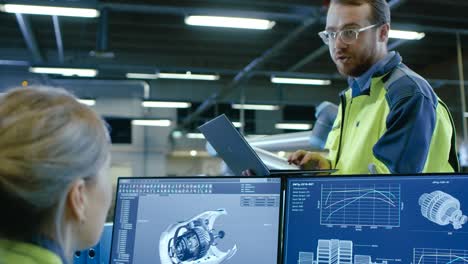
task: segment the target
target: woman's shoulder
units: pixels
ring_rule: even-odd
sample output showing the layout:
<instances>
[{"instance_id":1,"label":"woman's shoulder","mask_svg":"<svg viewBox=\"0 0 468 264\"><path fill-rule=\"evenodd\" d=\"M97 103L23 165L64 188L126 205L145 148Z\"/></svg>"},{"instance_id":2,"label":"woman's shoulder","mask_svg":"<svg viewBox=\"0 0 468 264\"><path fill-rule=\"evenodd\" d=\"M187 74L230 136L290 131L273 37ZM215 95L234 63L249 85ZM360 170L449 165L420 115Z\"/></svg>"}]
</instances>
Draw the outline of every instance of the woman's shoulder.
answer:
<instances>
[{"instance_id":1,"label":"woman's shoulder","mask_svg":"<svg viewBox=\"0 0 468 264\"><path fill-rule=\"evenodd\" d=\"M46 249L36 245L28 243L20 242L9 240L4 240L0 239L0 264L14 264L18 263L27 264L63 264L59 256L52 252Z\"/></svg>"}]
</instances>

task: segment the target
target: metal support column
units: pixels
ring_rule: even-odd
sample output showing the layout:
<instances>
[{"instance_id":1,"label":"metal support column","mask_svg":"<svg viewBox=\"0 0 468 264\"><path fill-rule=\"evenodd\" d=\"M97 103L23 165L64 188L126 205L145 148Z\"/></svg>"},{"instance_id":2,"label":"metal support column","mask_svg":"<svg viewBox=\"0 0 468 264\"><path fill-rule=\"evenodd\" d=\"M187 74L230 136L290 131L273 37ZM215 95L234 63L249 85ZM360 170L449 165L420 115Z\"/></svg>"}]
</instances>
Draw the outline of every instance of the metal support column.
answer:
<instances>
[{"instance_id":1,"label":"metal support column","mask_svg":"<svg viewBox=\"0 0 468 264\"><path fill-rule=\"evenodd\" d=\"M62 65L64 62L64 51L62 37L59 20L60 19L56 16L52 16L54 28L55 35L56 39L58 54L59 61Z\"/></svg>"},{"instance_id":2,"label":"metal support column","mask_svg":"<svg viewBox=\"0 0 468 264\"><path fill-rule=\"evenodd\" d=\"M468 133L467 122L465 115L466 111L466 102L465 93L464 80L463 61L463 57L461 45L460 34L458 33L456 34L457 46L457 51L458 67L459 71L460 87L461 105L462 113L463 135L463 142L467 142L468 137Z\"/></svg>"}]
</instances>

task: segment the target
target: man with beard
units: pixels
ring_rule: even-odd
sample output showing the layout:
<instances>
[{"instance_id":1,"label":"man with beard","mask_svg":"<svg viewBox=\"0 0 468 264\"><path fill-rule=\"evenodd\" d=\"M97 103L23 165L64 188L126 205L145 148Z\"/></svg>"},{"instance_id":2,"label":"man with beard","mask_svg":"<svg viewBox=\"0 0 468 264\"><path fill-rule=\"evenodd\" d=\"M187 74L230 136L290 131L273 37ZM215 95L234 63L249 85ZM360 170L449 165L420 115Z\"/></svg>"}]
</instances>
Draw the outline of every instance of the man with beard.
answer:
<instances>
[{"instance_id":1,"label":"man with beard","mask_svg":"<svg viewBox=\"0 0 468 264\"><path fill-rule=\"evenodd\" d=\"M327 14L326 29L318 34L329 47L331 57L341 74L348 77L349 88L340 94L341 102L336 120L327 140L325 148L329 150L328 158L316 153L300 150L289 156L289 162L300 166L304 169L337 169L339 174L396 173L451 172L460 170L456 152L455 140L456 136L454 125L448 109L435 93L427 81L403 64L400 55L396 52L388 52L387 45L390 28L390 9L385 0L332 0Z\"/></svg>"}]
</instances>

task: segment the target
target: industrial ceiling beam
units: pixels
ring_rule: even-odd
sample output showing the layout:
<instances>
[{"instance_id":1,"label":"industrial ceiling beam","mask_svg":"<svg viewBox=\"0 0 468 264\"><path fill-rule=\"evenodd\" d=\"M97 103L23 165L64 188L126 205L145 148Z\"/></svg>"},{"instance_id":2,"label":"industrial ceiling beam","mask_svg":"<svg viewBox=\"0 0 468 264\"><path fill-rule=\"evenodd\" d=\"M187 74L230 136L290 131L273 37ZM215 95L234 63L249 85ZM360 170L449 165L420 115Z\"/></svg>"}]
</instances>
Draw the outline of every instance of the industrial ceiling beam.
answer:
<instances>
[{"instance_id":1,"label":"industrial ceiling beam","mask_svg":"<svg viewBox=\"0 0 468 264\"><path fill-rule=\"evenodd\" d=\"M427 33L438 33L453 34L468 35L468 29L464 28L451 28L434 26L426 25L410 24L396 23L392 23L392 27L394 28L398 28L400 30L408 29L414 31L419 31Z\"/></svg>"},{"instance_id":2,"label":"industrial ceiling beam","mask_svg":"<svg viewBox=\"0 0 468 264\"><path fill-rule=\"evenodd\" d=\"M440 22L450 22L458 24L464 23L468 23L468 19L465 17L455 17L439 16L429 15L423 14L425 15L410 13L397 13L399 14L391 15L399 19L420 20L424 20ZM445 6L445 1L444 4Z\"/></svg>"},{"instance_id":3,"label":"industrial ceiling beam","mask_svg":"<svg viewBox=\"0 0 468 264\"><path fill-rule=\"evenodd\" d=\"M387 48L389 51L393 50L402 45L406 43L411 40L400 39L396 39L398 40L393 41L390 43L388 43Z\"/></svg>"},{"instance_id":4,"label":"industrial ceiling beam","mask_svg":"<svg viewBox=\"0 0 468 264\"><path fill-rule=\"evenodd\" d=\"M113 11L124 12L151 13L174 15L180 15L184 16L191 15L203 15L245 17L262 18L276 20L298 22L302 22L314 12L316 12L316 8L312 7L311 9L311 13L306 12L302 13L293 12L289 13L254 11L239 11L230 9L210 8L183 7L175 6L151 5L124 4L120 3L102 3L99 5L99 9L108 8Z\"/></svg>"},{"instance_id":5,"label":"industrial ceiling beam","mask_svg":"<svg viewBox=\"0 0 468 264\"><path fill-rule=\"evenodd\" d=\"M164 71L188 71L200 73L211 73L216 72L223 75L236 75L239 71L227 69L193 68L159 68L155 67L121 64L100 64L98 68L105 70L138 69L143 71L154 72L157 70ZM325 74L283 71L265 71L257 70L251 72L251 76L262 76L266 77L275 76L280 76L288 78L324 79L342 81L346 81L346 78L337 73L329 74ZM460 81L452 79L426 79L437 88L446 85L459 85ZM0 66L28 67L31 64L27 61L15 60L0 60ZM81 67L83 65L67 64L66 67L77 68ZM128 79L114 81L118 82L124 82ZM464 81L465 85L468 85L468 81Z\"/></svg>"},{"instance_id":6,"label":"industrial ceiling beam","mask_svg":"<svg viewBox=\"0 0 468 264\"><path fill-rule=\"evenodd\" d=\"M148 82L144 81L136 80L117 80L95 79L51 79L52 84L64 87L68 87L74 85L79 85L85 87L92 85L104 87L116 87L126 85L132 86L133 85L137 86L141 86L142 90L142 96L145 100L150 98L150 92L151 94L150 88L151 88Z\"/></svg>"},{"instance_id":7,"label":"industrial ceiling beam","mask_svg":"<svg viewBox=\"0 0 468 264\"><path fill-rule=\"evenodd\" d=\"M107 51L108 49L108 39L109 25L108 20L109 14L109 10L108 8L104 8L100 10L100 15L98 27L97 40L97 51L100 52Z\"/></svg>"},{"instance_id":8,"label":"industrial ceiling beam","mask_svg":"<svg viewBox=\"0 0 468 264\"><path fill-rule=\"evenodd\" d=\"M28 15L24 15L17 13L16 14L16 18L21 31L25 41L28 48L31 53L34 63L41 63L43 62L43 58L41 54L34 34L32 30Z\"/></svg>"},{"instance_id":9,"label":"industrial ceiling beam","mask_svg":"<svg viewBox=\"0 0 468 264\"><path fill-rule=\"evenodd\" d=\"M310 12L291 12L287 13L283 12L243 11L238 11L229 9L209 8L184 7L174 6L150 5L124 4L120 3L102 3L99 5L99 9L108 8L113 11L124 12L151 13L175 15L180 15L184 16L189 15L200 15L198 14L211 15L240 16L262 18L271 19L279 21L301 22L320 10L320 6L313 6ZM396 28L401 28L399 27L421 30L419 31L438 33L449 33L454 34L459 33L463 35L468 35L468 30L463 28L451 28L426 25L415 25L409 24L391 23ZM406 0L392 0L387 2L392 10L396 9L408 1ZM323 23L324 19L322 18L321 22Z\"/></svg>"},{"instance_id":10,"label":"industrial ceiling beam","mask_svg":"<svg viewBox=\"0 0 468 264\"><path fill-rule=\"evenodd\" d=\"M28 66L31 64L27 61L15 60L6 60L0 59L0 65L9 66L21 66L23 67Z\"/></svg>"},{"instance_id":11,"label":"industrial ceiling beam","mask_svg":"<svg viewBox=\"0 0 468 264\"><path fill-rule=\"evenodd\" d=\"M322 45L321 47L315 50L311 53L305 57L297 63L290 67L287 71L294 72L298 70L307 64L321 57L321 56L329 51L329 47L326 45Z\"/></svg>"},{"instance_id":12,"label":"industrial ceiling beam","mask_svg":"<svg viewBox=\"0 0 468 264\"><path fill-rule=\"evenodd\" d=\"M63 45L62 36L59 19L58 16L52 16L54 29L56 39L58 54L58 58L60 63L63 64L64 62L64 50Z\"/></svg>"},{"instance_id":13,"label":"industrial ceiling beam","mask_svg":"<svg viewBox=\"0 0 468 264\"><path fill-rule=\"evenodd\" d=\"M253 72L263 66L267 61L275 56L286 47L293 42L313 25L319 21L319 16L310 18L305 21L291 33L270 49L265 52L259 57L255 59L239 72L228 85L224 87L218 92L213 94L200 105L194 112L184 119L180 125L182 127L186 127L196 120L196 118L211 107L216 104L217 101L222 99L231 93L240 85L251 77Z\"/></svg>"},{"instance_id":14,"label":"industrial ceiling beam","mask_svg":"<svg viewBox=\"0 0 468 264\"><path fill-rule=\"evenodd\" d=\"M392 0L388 2L388 4L390 8L391 10L392 8L392 10L397 8L404 4L407 0Z\"/></svg>"}]
</instances>

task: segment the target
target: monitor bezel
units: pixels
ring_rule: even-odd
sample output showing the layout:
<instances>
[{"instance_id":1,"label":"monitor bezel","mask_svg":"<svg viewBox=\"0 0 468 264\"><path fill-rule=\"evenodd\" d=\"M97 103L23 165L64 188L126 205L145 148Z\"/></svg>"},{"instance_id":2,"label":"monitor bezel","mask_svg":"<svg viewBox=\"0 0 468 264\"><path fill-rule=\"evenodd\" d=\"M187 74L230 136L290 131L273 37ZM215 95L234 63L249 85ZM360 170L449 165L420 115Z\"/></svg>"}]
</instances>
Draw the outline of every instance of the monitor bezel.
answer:
<instances>
[{"instance_id":1,"label":"monitor bezel","mask_svg":"<svg viewBox=\"0 0 468 264\"><path fill-rule=\"evenodd\" d=\"M290 175L286 172L284 175L278 174L279 175L259 176L172 176L168 177L164 176L138 177L118 177L115 196L115 206L117 202L117 198L121 180L134 179L212 179L237 179L241 178L260 179L266 179L271 178L280 179L280 184L281 188L280 195L280 200L278 233L277 262L278 264L285 263L284 256L286 246L285 242L287 221L286 217L286 213L288 198L288 184L290 179L313 178L326 179L349 178L361 178L361 179L377 177L382 178L399 177L403 178L407 177L428 176L464 177L468 177L468 172L458 172L436 173L413 173L391 174L332 174L320 176L316 175L312 176L308 175ZM110 255L109 258L109 264L112 264L113 243L114 233L114 227L112 230ZM115 226L115 214L118 207L114 206L114 224Z\"/></svg>"},{"instance_id":2,"label":"monitor bezel","mask_svg":"<svg viewBox=\"0 0 468 264\"><path fill-rule=\"evenodd\" d=\"M244 178L249 179L280 179L280 197L278 219L278 228L277 255L277 259L276 263L279 264L283 263L282 257L283 243L282 244L284 228L283 226L284 214L284 210L285 180L284 176L280 175L275 175L271 176L248 176L250 177L242 176L172 176L168 177L164 176L138 177L118 177L117 182L115 197L115 204L113 212L114 213L113 220L114 225L112 229L111 241L110 246L109 264L114 264L112 259L114 246L113 244L114 240L114 233L116 225L115 223L117 206L117 202L121 180L131 180L140 179L145 180L160 179L169 180L174 179L178 180L191 179L204 179L202 180L211 179L240 179Z\"/></svg>"},{"instance_id":3,"label":"monitor bezel","mask_svg":"<svg viewBox=\"0 0 468 264\"><path fill-rule=\"evenodd\" d=\"M448 172L446 173L415 173L411 174L407 173L401 174L332 174L320 176L318 175L314 176L300 175L283 175L284 194L283 207L283 222L282 237L283 241L281 241L282 245L282 257L281 262L282 264L286 263L285 257L286 257L285 250L286 252L286 240L285 242L287 227L286 229L287 221L288 198L289 194L288 191L289 181L292 179L306 179L310 178L319 179L323 179L352 178L360 179L373 178L383 178L398 177L402 178L411 177L439 176L458 177L468 177L468 172Z\"/></svg>"}]
</instances>

